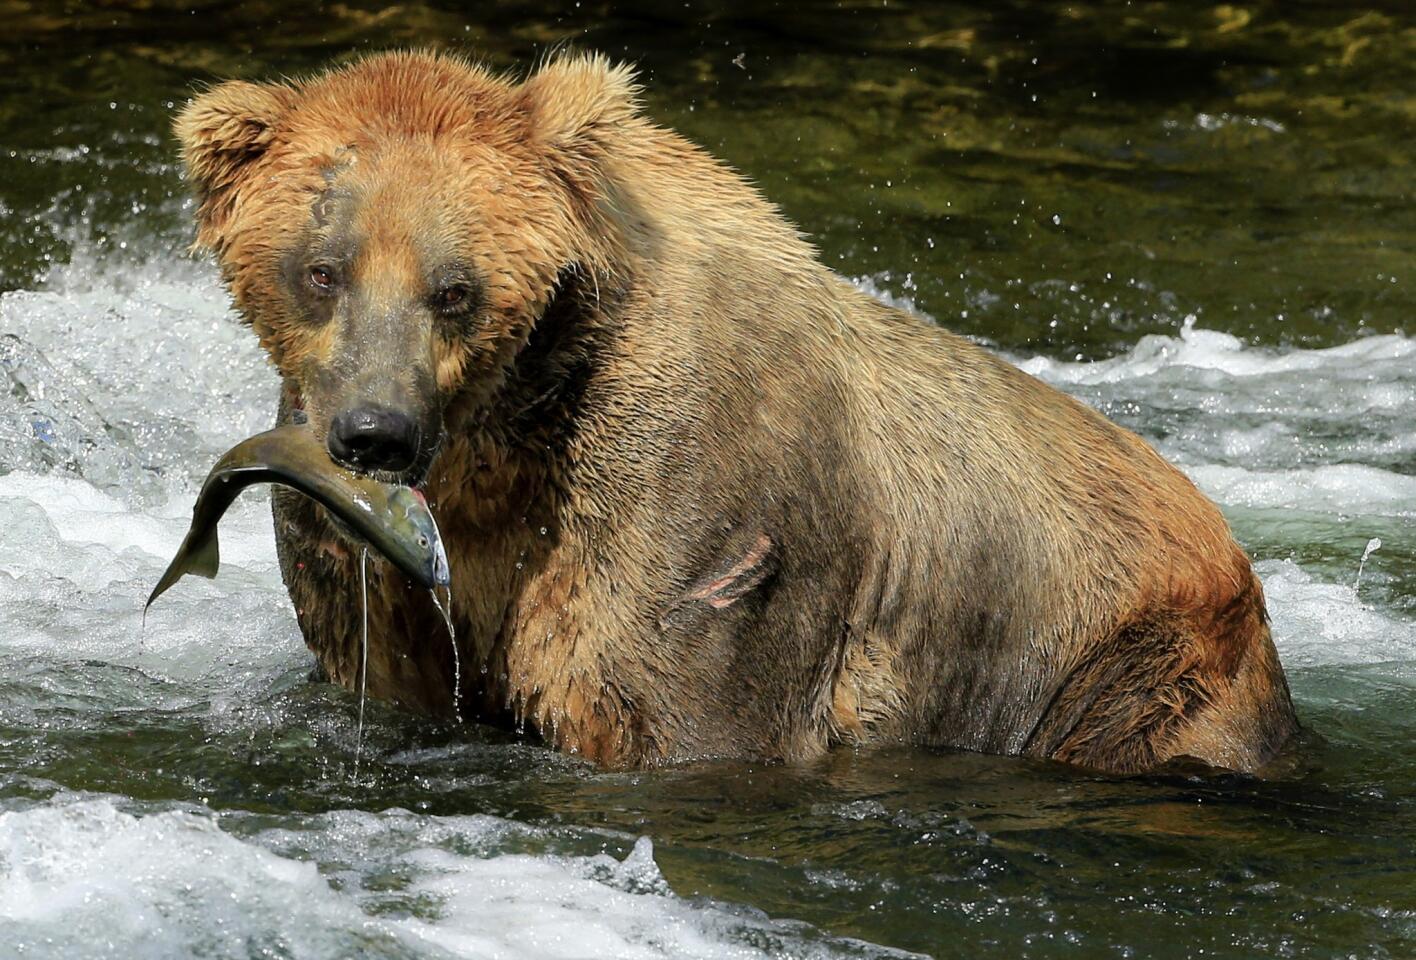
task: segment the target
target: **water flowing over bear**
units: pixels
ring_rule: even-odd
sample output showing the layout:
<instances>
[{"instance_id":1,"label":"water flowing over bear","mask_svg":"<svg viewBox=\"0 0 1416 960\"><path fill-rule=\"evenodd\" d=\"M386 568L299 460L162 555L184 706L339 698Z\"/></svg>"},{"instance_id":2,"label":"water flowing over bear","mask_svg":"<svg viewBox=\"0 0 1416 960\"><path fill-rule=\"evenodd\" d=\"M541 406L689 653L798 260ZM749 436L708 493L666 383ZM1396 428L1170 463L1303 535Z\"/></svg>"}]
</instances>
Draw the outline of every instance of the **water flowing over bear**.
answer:
<instances>
[{"instance_id":1,"label":"water flowing over bear","mask_svg":"<svg viewBox=\"0 0 1416 960\"><path fill-rule=\"evenodd\" d=\"M745 181L696 146L642 117L632 73L595 56L561 55L517 83L445 54L379 53L304 81L217 84L182 109L175 126L198 202L198 245L215 253L238 310L260 338L282 377L281 420L305 416L337 460L384 478L423 486L449 548L459 664L434 603L385 563L370 560L369 694L436 714L529 725L551 744L613 767L717 757L806 761L839 744L907 743L1052 758L1112 772L1142 771L1183 756L1242 771L1263 766L1297 728L1257 580L1217 509L1141 439L974 344L873 300L824 267L790 224ZM310 501L281 493L274 505L281 566L305 637L329 677L348 688L360 676L360 552Z\"/></svg>"}]
</instances>

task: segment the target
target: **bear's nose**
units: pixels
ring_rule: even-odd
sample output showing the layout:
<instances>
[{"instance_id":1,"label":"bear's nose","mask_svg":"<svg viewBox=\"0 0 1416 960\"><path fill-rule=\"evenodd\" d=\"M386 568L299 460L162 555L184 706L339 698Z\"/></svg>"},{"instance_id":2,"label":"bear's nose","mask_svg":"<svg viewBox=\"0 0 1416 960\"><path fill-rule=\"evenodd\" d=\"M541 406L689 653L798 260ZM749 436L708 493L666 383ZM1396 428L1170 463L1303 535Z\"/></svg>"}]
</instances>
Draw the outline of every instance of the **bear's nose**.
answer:
<instances>
[{"instance_id":1,"label":"bear's nose","mask_svg":"<svg viewBox=\"0 0 1416 960\"><path fill-rule=\"evenodd\" d=\"M379 407L362 407L342 412L333 419L327 439L328 450L334 459L363 470L403 471L412 465L418 452L419 429L413 418L405 414Z\"/></svg>"}]
</instances>

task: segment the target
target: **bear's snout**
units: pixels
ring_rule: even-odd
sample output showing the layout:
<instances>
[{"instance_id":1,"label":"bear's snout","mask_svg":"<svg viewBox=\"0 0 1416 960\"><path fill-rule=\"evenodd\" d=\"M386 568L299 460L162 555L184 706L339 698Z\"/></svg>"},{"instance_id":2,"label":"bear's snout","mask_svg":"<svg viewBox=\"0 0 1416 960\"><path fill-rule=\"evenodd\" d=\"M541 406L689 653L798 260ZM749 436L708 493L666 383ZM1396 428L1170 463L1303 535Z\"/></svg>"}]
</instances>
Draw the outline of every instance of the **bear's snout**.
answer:
<instances>
[{"instance_id":1,"label":"bear's snout","mask_svg":"<svg viewBox=\"0 0 1416 960\"><path fill-rule=\"evenodd\" d=\"M417 420L405 413L376 406L363 406L341 412L332 420L327 439L327 448L334 459L363 471L379 471L402 472L413 466L419 451L420 432Z\"/></svg>"}]
</instances>

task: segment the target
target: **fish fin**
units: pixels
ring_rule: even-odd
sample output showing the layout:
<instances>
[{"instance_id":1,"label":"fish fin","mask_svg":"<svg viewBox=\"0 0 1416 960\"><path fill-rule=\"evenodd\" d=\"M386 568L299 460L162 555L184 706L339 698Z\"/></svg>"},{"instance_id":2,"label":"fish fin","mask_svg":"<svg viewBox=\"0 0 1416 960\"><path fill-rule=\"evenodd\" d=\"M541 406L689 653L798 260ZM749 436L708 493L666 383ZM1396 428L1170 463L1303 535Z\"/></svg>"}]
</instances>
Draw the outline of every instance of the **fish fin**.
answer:
<instances>
[{"instance_id":1,"label":"fish fin","mask_svg":"<svg viewBox=\"0 0 1416 960\"><path fill-rule=\"evenodd\" d=\"M219 568L220 559L219 554L219 543L216 529L213 527L208 538L198 547L193 552L193 557L188 566L188 572L201 576L207 579L214 579Z\"/></svg>"},{"instance_id":2,"label":"fish fin","mask_svg":"<svg viewBox=\"0 0 1416 960\"><path fill-rule=\"evenodd\" d=\"M219 543L215 528L200 544L192 546L185 540L150 595L145 606L145 611L157 597L166 591L183 576L189 573L211 579L215 577L219 567Z\"/></svg>"}]
</instances>

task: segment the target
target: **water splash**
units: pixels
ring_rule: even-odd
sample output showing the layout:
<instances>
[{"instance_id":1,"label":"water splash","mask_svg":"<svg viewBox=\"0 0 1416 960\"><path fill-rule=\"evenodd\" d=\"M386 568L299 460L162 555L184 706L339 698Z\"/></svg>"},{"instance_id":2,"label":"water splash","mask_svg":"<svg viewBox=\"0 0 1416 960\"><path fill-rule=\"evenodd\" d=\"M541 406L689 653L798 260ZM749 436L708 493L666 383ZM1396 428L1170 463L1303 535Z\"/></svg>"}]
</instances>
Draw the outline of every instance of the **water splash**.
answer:
<instances>
[{"instance_id":1,"label":"water splash","mask_svg":"<svg viewBox=\"0 0 1416 960\"><path fill-rule=\"evenodd\" d=\"M1359 562L1359 567L1354 588L1354 594L1358 594L1360 599L1360 586L1365 564L1371 555L1381 548L1382 542L1379 537L1373 537L1368 542Z\"/></svg>"},{"instance_id":2,"label":"water splash","mask_svg":"<svg viewBox=\"0 0 1416 960\"><path fill-rule=\"evenodd\" d=\"M430 590L430 594L435 605L442 617L447 629L451 646L454 668L453 701L454 715L458 723L462 722L462 716L460 707L461 693L460 653L456 640L455 630L451 615L451 589L450 585L446 587L447 597L445 606L439 599L435 588Z\"/></svg>"},{"instance_id":3,"label":"water splash","mask_svg":"<svg viewBox=\"0 0 1416 960\"><path fill-rule=\"evenodd\" d=\"M362 636L358 720L356 738L356 751L354 769L354 779L356 783L359 775L364 727L367 680L368 642L368 598L367 571L368 551L366 547L361 550L360 571L360 580L362 604Z\"/></svg>"}]
</instances>

